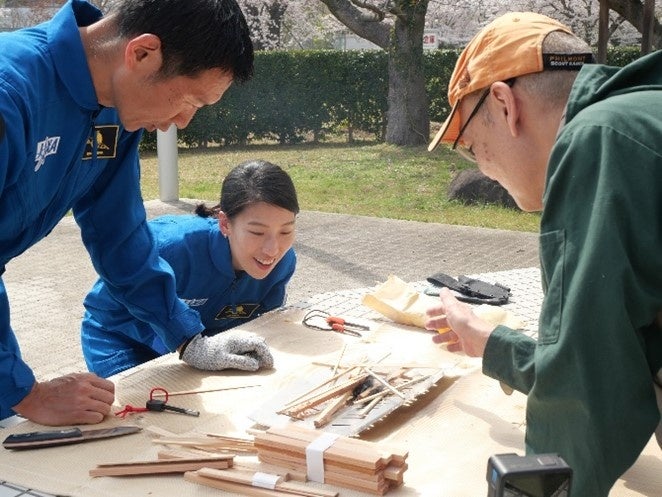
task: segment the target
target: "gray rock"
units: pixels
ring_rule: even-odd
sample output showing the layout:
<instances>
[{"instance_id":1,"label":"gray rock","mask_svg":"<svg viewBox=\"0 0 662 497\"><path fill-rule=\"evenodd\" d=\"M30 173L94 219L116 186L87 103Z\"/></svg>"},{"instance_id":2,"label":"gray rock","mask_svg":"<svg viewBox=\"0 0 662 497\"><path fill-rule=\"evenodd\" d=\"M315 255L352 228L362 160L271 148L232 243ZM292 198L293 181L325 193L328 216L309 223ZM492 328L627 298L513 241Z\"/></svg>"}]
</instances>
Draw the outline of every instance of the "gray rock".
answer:
<instances>
[{"instance_id":1,"label":"gray rock","mask_svg":"<svg viewBox=\"0 0 662 497\"><path fill-rule=\"evenodd\" d=\"M497 182L487 177L476 168L460 171L451 182L449 186L448 193L449 199L456 200L466 204L495 204L510 208L517 208L516 203L507 191Z\"/></svg>"}]
</instances>

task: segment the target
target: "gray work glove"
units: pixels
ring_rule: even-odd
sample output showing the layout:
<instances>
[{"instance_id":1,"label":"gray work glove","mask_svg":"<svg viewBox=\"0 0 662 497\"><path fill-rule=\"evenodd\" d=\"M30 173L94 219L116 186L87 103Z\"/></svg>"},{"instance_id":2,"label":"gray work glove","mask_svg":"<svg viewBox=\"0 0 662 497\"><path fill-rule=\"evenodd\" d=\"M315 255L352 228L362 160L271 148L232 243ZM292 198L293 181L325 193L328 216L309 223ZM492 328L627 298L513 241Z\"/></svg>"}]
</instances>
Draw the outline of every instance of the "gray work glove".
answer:
<instances>
[{"instance_id":1,"label":"gray work glove","mask_svg":"<svg viewBox=\"0 0 662 497\"><path fill-rule=\"evenodd\" d=\"M219 333L213 336L205 336L198 334L192 338L180 353L180 359L197 369L213 371L225 369L236 369L250 371L255 371L261 368L273 368L273 358L264 339L255 335L230 333Z\"/></svg>"}]
</instances>

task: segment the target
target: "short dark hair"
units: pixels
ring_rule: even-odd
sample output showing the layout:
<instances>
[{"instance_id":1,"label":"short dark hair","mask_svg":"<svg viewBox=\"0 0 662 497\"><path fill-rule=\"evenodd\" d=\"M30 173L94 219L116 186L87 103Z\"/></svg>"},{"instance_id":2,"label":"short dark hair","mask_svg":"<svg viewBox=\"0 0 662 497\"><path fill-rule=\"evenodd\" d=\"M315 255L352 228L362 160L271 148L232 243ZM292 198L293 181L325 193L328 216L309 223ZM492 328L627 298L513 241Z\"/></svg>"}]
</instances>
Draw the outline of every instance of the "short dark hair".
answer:
<instances>
[{"instance_id":1,"label":"short dark hair","mask_svg":"<svg viewBox=\"0 0 662 497\"><path fill-rule=\"evenodd\" d=\"M115 17L120 37L128 38L149 32L159 37L162 44L163 64L159 74L163 77L179 76L194 76L205 70L220 68L231 73L234 81L241 83L251 79L253 72L253 47L245 17L235 0L119 0L114 3L110 14Z\"/></svg>"},{"instance_id":2,"label":"short dark hair","mask_svg":"<svg viewBox=\"0 0 662 497\"><path fill-rule=\"evenodd\" d=\"M299 214L299 206L295 187L289 174L280 167L267 161L261 160L248 160L234 167L225 178L222 184L220 202L217 206L209 208L202 204L198 205L195 212L202 217L208 217L216 215L222 210L230 220L238 215L247 207L258 202L263 202L283 208L295 214Z\"/></svg>"}]
</instances>

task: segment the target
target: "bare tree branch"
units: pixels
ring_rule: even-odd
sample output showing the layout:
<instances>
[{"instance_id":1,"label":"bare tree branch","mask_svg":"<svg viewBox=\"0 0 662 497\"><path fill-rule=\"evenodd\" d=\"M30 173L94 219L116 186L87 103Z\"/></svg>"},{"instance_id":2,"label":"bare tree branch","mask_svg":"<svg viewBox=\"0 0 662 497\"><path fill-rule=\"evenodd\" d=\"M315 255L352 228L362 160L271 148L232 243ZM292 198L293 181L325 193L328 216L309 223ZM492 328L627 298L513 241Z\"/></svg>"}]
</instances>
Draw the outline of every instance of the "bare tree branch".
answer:
<instances>
[{"instance_id":1,"label":"bare tree branch","mask_svg":"<svg viewBox=\"0 0 662 497\"><path fill-rule=\"evenodd\" d=\"M382 10L366 1L356 0L351 0L351 2L358 7L369 11L373 13L376 18L373 20L380 22L384 20L386 14Z\"/></svg>"},{"instance_id":2,"label":"bare tree branch","mask_svg":"<svg viewBox=\"0 0 662 497\"><path fill-rule=\"evenodd\" d=\"M365 20L361 14L363 13L351 0L319 0L325 4L331 13L350 30L359 36L368 40L380 47L384 49L388 48L390 32L390 25L383 21L378 22Z\"/></svg>"}]
</instances>

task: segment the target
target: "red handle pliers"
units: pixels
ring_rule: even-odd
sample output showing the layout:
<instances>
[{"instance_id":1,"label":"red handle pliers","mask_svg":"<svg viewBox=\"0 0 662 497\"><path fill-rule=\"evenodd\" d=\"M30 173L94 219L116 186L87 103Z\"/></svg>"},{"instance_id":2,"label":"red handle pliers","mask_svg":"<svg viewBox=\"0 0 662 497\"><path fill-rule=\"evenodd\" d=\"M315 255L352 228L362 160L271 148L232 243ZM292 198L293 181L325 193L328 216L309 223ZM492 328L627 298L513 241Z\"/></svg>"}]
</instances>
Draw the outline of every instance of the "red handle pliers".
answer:
<instances>
[{"instance_id":1,"label":"red handle pliers","mask_svg":"<svg viewBox=\"0 0 662 497\"><path fill-rule=\"evenodd\" d=\"M319 310L311 310L303 318L302 323L309 328L318 329L326 331L333 331L346 334L357 337L363 336L356 330L364 330L366 331L370 329L368 326L348 321L340 317L331 315L327 312Z\"/></svg>"}]
</instances>

